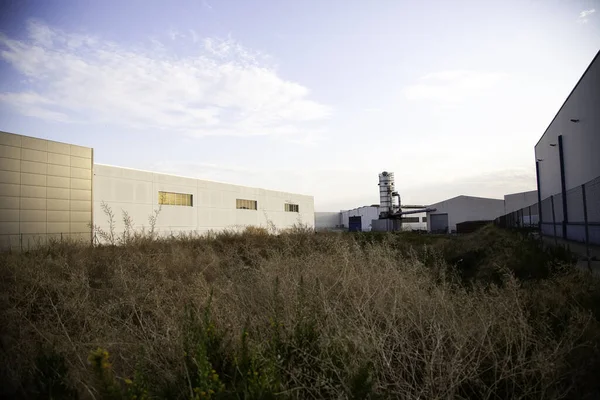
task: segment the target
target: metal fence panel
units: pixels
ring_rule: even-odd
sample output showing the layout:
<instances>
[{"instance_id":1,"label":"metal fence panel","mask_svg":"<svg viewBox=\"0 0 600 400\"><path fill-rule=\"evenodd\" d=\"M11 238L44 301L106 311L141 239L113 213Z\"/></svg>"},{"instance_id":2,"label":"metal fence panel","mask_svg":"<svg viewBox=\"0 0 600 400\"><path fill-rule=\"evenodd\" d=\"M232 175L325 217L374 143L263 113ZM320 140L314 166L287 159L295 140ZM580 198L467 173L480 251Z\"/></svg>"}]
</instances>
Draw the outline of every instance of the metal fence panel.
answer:
<instances>
[{"instance_id":1,"label":"metal fence panel","mask_svg":"<svg viewBox=\"0 0 600 400\"><path fill-rule=\"evenodd\" d=\"M585 185L586 189L587 208L588 218L588 222L593 223L600 223L600 176L594 180L590 182Z\"/></svg>"},{"instance_id":2,"label":"metal fence panel","mask_svg":"<svg viewBox=\"0 0 600 400\"><path fill-rule=\"evenodd\" d=\"M580 186L567 191L567 205L568 219L569 223L583 223L584 221L582 188Z\"/></svg>"}]
</instances>

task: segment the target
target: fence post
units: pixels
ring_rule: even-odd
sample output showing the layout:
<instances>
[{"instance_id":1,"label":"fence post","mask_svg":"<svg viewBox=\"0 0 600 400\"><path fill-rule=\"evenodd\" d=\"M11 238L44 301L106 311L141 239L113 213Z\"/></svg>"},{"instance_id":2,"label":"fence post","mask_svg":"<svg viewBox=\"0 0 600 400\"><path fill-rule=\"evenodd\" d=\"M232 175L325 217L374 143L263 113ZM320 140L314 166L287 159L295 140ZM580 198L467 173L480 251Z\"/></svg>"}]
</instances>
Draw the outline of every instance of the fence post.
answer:
<instances>
[{"instance_id":1,"label":"fence post","mask_svg":"<svg viewBox=\"0 0 600 400\"><path fill-rule=\"evenodd\" d=\"M563 153L563 139L562 135L558 135L559 155L560 170L561 186L561 195L562 199L563 215L562 229L563 235L563 239L567 240L567 226L569 221L568 214L567 198L565 178L564 151Z\"/></svg>"},{"instance_id":2,"label":"fence post","mask_svg":"<svg viewBox=\"0 0 600 400\"><path fill-rule=\"evenodd\" d=\"M582 191L583 205L584 220L585 230L585 237L586 251L587 265L590 272L592 271L591 266L590 256L589 243L589 230L588 225L587 204L585 184L582 184L581 187Z\"/></svg>"},{"instance_id":3,"label":"fence post","mask_svg":"<svg viewBox=\"0 0 600 400\"><path fill-rule=\"evenodd\" d=\"M555 245L557 245L557 238L556 225L555 216L554 199L554 195L551 196L552 215L553 221L552 219L553 224L553 228Z\"/></svg>"},{"instance_id":4,"label":"fence post","mask_svg":"<svg viewBox=\"0 0 600 400\"><path fill-rule=\"evenodd\" d=\"M531 205L529 206L528 207L529 220L528 227L531 228L532 226L532 220L531 209Z\"/></svg>"}]
</instances>

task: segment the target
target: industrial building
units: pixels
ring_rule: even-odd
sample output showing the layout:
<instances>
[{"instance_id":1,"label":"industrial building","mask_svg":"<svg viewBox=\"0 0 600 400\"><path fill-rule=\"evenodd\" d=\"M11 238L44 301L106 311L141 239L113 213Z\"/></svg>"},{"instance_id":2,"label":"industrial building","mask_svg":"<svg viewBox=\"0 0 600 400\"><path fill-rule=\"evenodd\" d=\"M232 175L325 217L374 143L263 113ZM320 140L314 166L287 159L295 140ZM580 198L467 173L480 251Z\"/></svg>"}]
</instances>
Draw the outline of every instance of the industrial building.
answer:
<instances>
[{"instance_id":1,"label":"industrial building","mask_svg":"<svg viewBox=\"0 0 600 400\"><path fill-rule=\"evenodd\" d=\"M342 227L350 231L359 231L368 232L373 230L373 221L379 219L381 212L381 207L378 205L373 205L369 206L364 206L349 210L344 210L340 212L341 216ZM423 211L418 213L403 217L402 222L401 230L405 231L426 230L426 213ZM402 206L404 210L406 210L423 207Z\"/></svg>"},{"instance_id":2,"label":"industrial building","mask_svg":"<svg viewBox=\"0 0 600 400\"><path fill-rule=\"evenodd\" d=\"M94 235L91 225L109 231L109 221L102 207L103 202L114 211L115 232L123 232L124 226L122 211L127 213L137 229L149 229L149 218L160 210L154 227L159 234L186 232L201 233L254 226L273 226L281 230L299 224L314 228L314 198L310 196L241 186L125 168L94 164L94 149L4 132L0 132L0 247L20 249L46 243L49 238L68 238L90 242L101 239Z\"/></svg>"},{"instance_id":3,"label":"industrial building","mask_svg":"<svg viewBox=\"0 0 600 400\"><path fill-rule=\"evenodd\" d=\"M436 211L427 211L427 231L434 233L455 233L457 230L457 224L465 222L486 221L492 221L504 214L504 199L497 199L467 196L462 195L428 206Z\"/></svg>"},{"instance_id":4,"label":"industrial building","mask_svg":"<svg viewBox=\"0 0 600 400\"><path fill-rule=\"evenodd\" d=\"M343 210L338 213L325 213L321 212L315 214L315 225L317 230L342 230L354 232L359 231L365 232L376 231L411 231L426 230L427 217L425 213L429 210L426 206L412 205L402 205L399 194L395 189L394 173L385 171L379 174L379 185L380 204L360 207L349 210Z\"/></svg>"},{"instance_id":5,"label":"industrial building","mask_svg":"<svg viewBox=\"0 0 600 400\"><path fill-rule=\"evenodd\" d=\"M570 240L600 244L600 60L599 51L557 113L535 147L538 194L538 200L541 204L540 217L542 235L553 236Z\"/></svg>"}]
</instances>

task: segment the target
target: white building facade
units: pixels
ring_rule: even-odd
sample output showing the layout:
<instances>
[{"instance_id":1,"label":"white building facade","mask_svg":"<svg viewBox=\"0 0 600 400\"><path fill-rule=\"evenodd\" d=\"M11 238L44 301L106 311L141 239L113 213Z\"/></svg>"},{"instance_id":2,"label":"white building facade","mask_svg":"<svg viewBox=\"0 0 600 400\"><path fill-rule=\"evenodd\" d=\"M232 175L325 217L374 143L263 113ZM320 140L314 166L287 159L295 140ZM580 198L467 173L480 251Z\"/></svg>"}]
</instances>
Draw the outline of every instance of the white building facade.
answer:
<instances>
[{"instance_id":1,"label":"white building facade","mask_svg":"<svg viewBox=\"0 0 600 400\"><path fill-rule=\"evenodd\" d=\"M579 241L586 241L586 237L591 243L600 244L600 73L600 51L584 73L536 145L535 152L539 199L542 205L540 216L542 234L550 236L556 236Z\"/></svg>"},{"instance_id":2,"label":"white building facade","mask_svg":"<svg viewBox=\"0 0 600 400\"><path fill-rule=\"evenodd\" d=\"M0 131L0 249L27 249L44 244L51 240L74 239L88 243L102 240L97 234L99 230L110 232L108 208L114 213L114 233L121 234L125 227L123 216L127 214L136 230L150 229L150 217L156 216L155 230L162 235L182 232L202 234L210 231L237 230L252 226L281 230L301 225L313 229L315 224L313 196L276 191L97 164L93 160L93 149Z\"/></svg>"},{"instance_id":3,"label":"white building facade","mask_svg":"<svg viewBox=\"0 0 600 400\"><path fill-rule=\"evenodd\" d=\"M148 218L153 215L160 209L155 226L156 230L163 234L186 232L204 233L226 229L234 230L250 226L281 229L286 229L298 224L314 229L314 198L310 196L241 186L138 170L95 164L94 169L94 224L104 230L108 229L108 219L102 207L103 201L119 216L116 220L118 232L124 230L124 223L120 217L124 210L138 227L149 228Z\"/></svg>"}]
</instances>

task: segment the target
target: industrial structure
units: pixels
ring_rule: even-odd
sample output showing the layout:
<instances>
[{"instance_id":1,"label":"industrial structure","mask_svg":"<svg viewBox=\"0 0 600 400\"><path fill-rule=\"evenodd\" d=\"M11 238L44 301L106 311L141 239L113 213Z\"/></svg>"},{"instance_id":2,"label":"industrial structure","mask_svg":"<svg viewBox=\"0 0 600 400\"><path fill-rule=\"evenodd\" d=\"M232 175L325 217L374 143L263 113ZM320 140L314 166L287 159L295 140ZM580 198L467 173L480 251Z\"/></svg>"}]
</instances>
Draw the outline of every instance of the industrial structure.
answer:
<instances>
[{"instance_id":1,"label":"industrial structure","mask_svg":"<svg viewBox=\"0 0 600 400\"><path fill-rule=\"evenodd\" d=\"M366 232L373 231L426 231L427 221L426 213L433 210L421 205L402 205L400 196L395 187L394 173L385 171L379 174L379 190L380 204L359 207L354 209L330 213L319 212L315 214L316 221L315 225L317 230L335 230L360 231Z\"/></svg>"},{"instance_id":2,"label":"industrial structure","mask_svg":"<svg viewBox=\"0 0 600 400\"><path fill-rule=\"evenodd\" d=\"M103 239L94 234L91 224L105 231L110 231L109 220L103 208L104 203L115 213L114 229L117 234L125 229L122 212L126 212L137 229L149 229L149 218L158 214L155 225L156 233L163 235L180 232L201 233L256 226L284 229L299 224L314 228L314 198L310 196L241 186L125 168L94 164L94 149L3 132L0 132L0 248L22 249L45 243L50 239L74 239L90 242Z\"/></svg>"},{"instance_id":3,"label":"industrial structure","mask_svg":"<svg viewBox=\"0 0 600 400\"><path fill-rule=\"evenodd\" d=\"M600 52L598 52L557 113L535 147L538 201L541 205L539 212L540 228L543 235L596 244L600 244L600 59Z\"/></svg>"}]
</instances>

